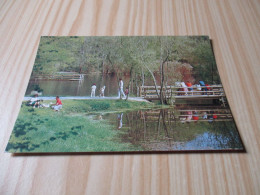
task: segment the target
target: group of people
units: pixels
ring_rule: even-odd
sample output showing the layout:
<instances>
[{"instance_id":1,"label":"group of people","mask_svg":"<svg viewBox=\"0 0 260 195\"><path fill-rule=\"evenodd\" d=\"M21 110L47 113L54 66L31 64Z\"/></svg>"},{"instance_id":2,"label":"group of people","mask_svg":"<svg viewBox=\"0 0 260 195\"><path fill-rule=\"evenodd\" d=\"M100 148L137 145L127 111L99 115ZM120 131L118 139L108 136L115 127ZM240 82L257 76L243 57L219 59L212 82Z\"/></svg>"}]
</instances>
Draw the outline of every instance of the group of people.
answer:
<instances>
[{"instance_id":1,"label":"group of people","mask_svg":"<svg viewBox=\"0 0 260 195\"><path fill-rule=\"evenodd\" d=\"M95 83L94 83L91 88L91 97L95 97L96 89L97 88ZM106 86L104 86L100 88L100 97L104 97L105 90Z\"/></svg>"},{"instance_id":2,"label":"group of people","mask_svg":"<svg viewBox=\"0 0 260 195\"><path fill-rule=\"evenodd\" d=\"M195 122L199 120L200 118L204 120L208 119L208 122L211 122L219 117L217 115L216 113L211 113L209 114L205 111L198 113L200 112L194 111L188 111L184 113L182 114L184 114L182 118L181 116L180 119L182 123L187 122L195 121Z\"/></svg>"},{"instance_id":3,"label":"group of people","mask_svg":"<svg viewBox=\"0 0 260 195\"><path fill-rule=\"evenodd\" d=\"M50 107L55 111L60 111L62 108L62 103L59 97L60 96L56 96L56 103L54 104L50 103L52 104L44 104L42 99L41 101L38 97L38 94L35 94L34 97L31 98L27 103L28 106L32 106L34 108L46 108Z\"/></svg>"},{"instance_id":4,"label":"group of people","mask_svg":"<svg viewBox=\"0 0 260 195\"><path fill-rule=\"evenodd\" d=\"M56 111L60 111L62 108L62 103L59 96L56 96L56 103L54 104L44 104L43 101L38 98L38 94L35 94L27 103L28 106L32 106L34 108L38 108L42 107L42 108L46 107L50 107L54 110ZM119 81L118 96L120 99L122 96L126 99L128 98L128 94L129 94L128 88L127 87L125 91L123 91L123 81L120 77ZM91 97L95 97L96 89L97 88L95 83L94 82L91 88ZM106 86L102 86L100 89L100 97L105 97L105 90Z\"/></svg>"},{"instance_id":5,"label":"group of people","mask_svg":"<svg viewBox=\"0 0 260 195\"><path fill-rule=\"evenodd\" d=\"M181 95L188 95L188 92L193 92L193 91L195 87L197 91L206 91L201 94L202 95L207 95L207 91L211 89L210 88L208 84L205 84L205 82L201 80L197 83L199 84L194 84L194 85L189 81L188 80L185 84L185 82L180 82L179 86L177 87L182 87L178 90L185 92L182 94L181 92Z\"/></svg>"},{"instance_id":6,"label":"group of people","mask_svg":"<svg viewBox=\"0 0 260 195\"><path fill-rule=\"evenodd\" d=\"M118 96L118 98L124 97L126 100L128 97L129 91L127 87L125 91L123 89L125 88L123 87L124 85L123 81L120 77L119 81ZM97 87L95 83L93 83L93 85L91 87L91 97L95 97ZM105 97L105 90L106 86L104 86L100 88L100 93L99 97Z\"/></svg>"}]
</instances>

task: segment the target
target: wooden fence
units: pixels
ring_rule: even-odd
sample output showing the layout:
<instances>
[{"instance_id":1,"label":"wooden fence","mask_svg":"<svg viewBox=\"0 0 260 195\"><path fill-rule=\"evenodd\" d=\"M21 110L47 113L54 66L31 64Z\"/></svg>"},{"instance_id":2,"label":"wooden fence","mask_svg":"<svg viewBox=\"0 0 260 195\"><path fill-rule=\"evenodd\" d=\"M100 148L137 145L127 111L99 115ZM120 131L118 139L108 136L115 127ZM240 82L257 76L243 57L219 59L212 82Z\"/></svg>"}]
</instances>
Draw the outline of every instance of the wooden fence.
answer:
<instances>
[{"instance_id":1,"label":"wooden fence","mask_svg":"<svg viewBox=\"0 0 260 195\"><path fill-rule=\"evenodd\" d=\"M170 98L172 97L178 99L201 99L205 98L218 99L222 97L225 97L225 94L222 85L210 85L212 86L200 87L193 86L191 87L187 87L188 91L184 91L184 87L169 86L163 87L163 97L166 98ZM160 91L161 91L161 87L157 85L157 90L159 94L159 95L157 94L155 86L140 86L139 89L139 96L148 100L155 100L159 99Z\"/></svg>"}]
</instances>

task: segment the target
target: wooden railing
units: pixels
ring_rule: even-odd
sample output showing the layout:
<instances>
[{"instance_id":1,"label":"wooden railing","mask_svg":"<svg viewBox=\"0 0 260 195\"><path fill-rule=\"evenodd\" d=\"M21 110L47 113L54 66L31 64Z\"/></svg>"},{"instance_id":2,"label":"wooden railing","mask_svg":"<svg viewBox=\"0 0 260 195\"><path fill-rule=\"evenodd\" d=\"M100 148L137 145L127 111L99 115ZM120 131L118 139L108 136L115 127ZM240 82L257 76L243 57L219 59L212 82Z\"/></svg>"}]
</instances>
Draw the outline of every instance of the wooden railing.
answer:
<instances>
[{"instance_id":1,"label":"wooden railing","mask_svg":"<svg viewBox=\"0 0 260 195\"><path fill-rule=\"evenodd\" d=\"M168 98L173 97L179 99L207 98L217 98L224 97L225 95L222 85L210 85L212 86L199 87L202 90L198 90L198 87L195 86L185 88L189 91L184 91L184 88L182 87L171 86L163 87L163 97ZM139 96L146 99L159 99L155 86L140 86L139 89ZM161 87L157 85L157 90L160 96Z\"/></svg>"},{"instance_id":2,"label":"wooden railing","mask_svg":"<svg viewBox=\"0 0 260 195\"><path fill-rule=\"evenodd\" d=\"M74 74L66 75L66 74L64 75L60 74L62 75L56 74L58 75L35 75L31 77L31 79L46 80L72 80L70 81L77 80L82 80L84 79L84 75L82 74Z\"/></svg>"},{"instance_id":3,"label":"wooden railing","mask_svg":"<svg viewBox=\"0 0 260 195\"><path fill-rule=\"evenodd\" d=\"M173 121L177 119L179 121L188 121L192 122L199 121L210 121L214 114L217 117L213 120L216 121L232 121L233 119L230 109L183 109L177 110L176 114L173 110L168 109L170 110L168 112L162 111L167 115L164 115L166 121ZM161 110L149 110L145 111L141 111L140 114L141 118L145 118L147 122L152 121L158 121L158 119L162 117L161 113ZM193 116L196 116L200 118L197 120L193 120ZM204 118L206 114L207 118Z\"/></svg>"}]
</instances>

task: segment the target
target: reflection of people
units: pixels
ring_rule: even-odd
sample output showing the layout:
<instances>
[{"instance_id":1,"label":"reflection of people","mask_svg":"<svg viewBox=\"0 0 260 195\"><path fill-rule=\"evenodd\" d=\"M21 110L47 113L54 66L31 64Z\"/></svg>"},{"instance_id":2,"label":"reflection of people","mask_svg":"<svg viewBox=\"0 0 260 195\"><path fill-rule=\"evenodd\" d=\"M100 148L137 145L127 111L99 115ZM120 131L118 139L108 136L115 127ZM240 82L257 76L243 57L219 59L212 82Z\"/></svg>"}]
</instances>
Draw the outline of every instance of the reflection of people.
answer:
<instances>
[{"instance_id":1,"label":"reflection of people","mask_svg":"<svg viewBox=\"0 0 260 195\"><path fill-rule=\"evenodd\" d=\"M91 97L95 97L96 85L95 83L94 83L91 88Z\"/></svg>"},{"instance_id":2,"label":"reflection of people","mask_svg":"<svg viewBox=\"0 0 260 195\"><path fill-rule=\"evenodd\" d=\"M188 111L187 114L188 115L186 119L189 123L190 122L192 118L192 111Z\"/></svg>"},{"instance_id":3,"label":"reflection of people","mask_svg":"<svg viewBox=\"0 0 260 195\"><path fill-rule=\"evenodd\" d=\"M56 104L53 104L55 105L51 107L56 111L60 111L58 110L62 109L62 103L59 97L60 96L56 96Z\"/></svg>"},{"instance_id":4,"label":"reflection of people","mask_svg":"<svg viewBox=\"0 0 260 195\"><path fill-rule=\"evenodd\" d=\"M119 116L117 117L118 121L118 129L121 129L123 124L122 123L123 113L117 115Z\"/></svg>"},{"instance_id":5,"label":"reflection of people","mask_svg":"<svg viewBox=\"0 0 260 195\"><path fill-rule=\"evenodd\" d=\"M100 90L100 97L104 97L104 93L106 86L103 86Z\"/></svg>"},{"instance_id":6,"label":"reflection of people","mask_svg":"<svg viewBox=\"0 0 260 195\"><path fill-rule=\"evenodd\" d=\"M197 111L195 111L193 117L192 116L193 120L198 121L199 119L199 117Z\"/></svg>"},{"instance_id":7,"label":"reflection of people","mask_svg":"<svg viewBox=\"0 0 260 195\"><path fill-rule=\"evenodd\" d=\"M207 112L203 112L202 120L203 119L207 119Z\"/></svg>"},{"instance_id":8,"label":"reflection of people","mask_svg":"<svg viewBox=\"0 0 260 195\"><path fill-rule=\"evenodd\" d=\"M126 98L125 94L123 90L123 82L121 78L119 80L119 98L120 96L120 99L123 94L124 98Z\"/></svg>"}]
</instances>

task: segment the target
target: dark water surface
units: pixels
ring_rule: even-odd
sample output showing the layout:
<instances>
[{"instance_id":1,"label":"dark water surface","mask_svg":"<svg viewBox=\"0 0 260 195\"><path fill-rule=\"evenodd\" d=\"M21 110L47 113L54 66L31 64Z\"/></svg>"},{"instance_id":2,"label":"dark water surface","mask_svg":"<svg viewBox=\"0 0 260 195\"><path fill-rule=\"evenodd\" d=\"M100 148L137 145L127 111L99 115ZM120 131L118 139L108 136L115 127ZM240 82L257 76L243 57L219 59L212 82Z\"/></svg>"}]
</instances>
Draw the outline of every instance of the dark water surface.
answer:
<instances>
[{"instance_id":1,"label":"dark water surface","mask_svg":"<svg viewBox=\"0 0 260 195\"><path fill-rule=\"evenodd\" d=\"M107 74L103 76L100 74L92 74L90 75L86 75L84 76L84 80L80 81L50 80L30 80L26 92L26 96L29 96L35 85L39 85L40 88L43 89L43 96L57 96L55 95L64 96L90 96L91 92L91 86L95 83L97 87L96 90L96 97L100 92L100 88L105 85L106 87L105 92L105 96L116 96L118 93L118 83L117 78L115 74ZM123 79L124 84L124 88L129 85L128 84L130 79L130 76L122 76L121 78ZM135 94L136 92L136 88L135 90L129 89L132 90Z\"/></svg>"},{"instance_id":2,"label":"dark water surface","mask_svg":"<svg viewBox=\"0 0 260 195\"><path fill-rule=\"evenodd\" d=\"M243 145L235 125L233 119L226 110L213 107L212 110L207 112L207 119L203 119L202 112L196 112L192 111L192 116L189 115L190 111L182 112L183 108L177 109L142 110L131 112L112 114L98 115L94 118L97 120L107 120L116 129L122 133L120 138L122 142L132 143L134 145L140 146L145 150L161 151L178 150L243 150ZM212 119L212 113L217 113L218 119ZM194 120L192 119L198 115L198 119ZM190 110L194 110L193 108L189 108Z\"/></svg>"}]
</instances>

